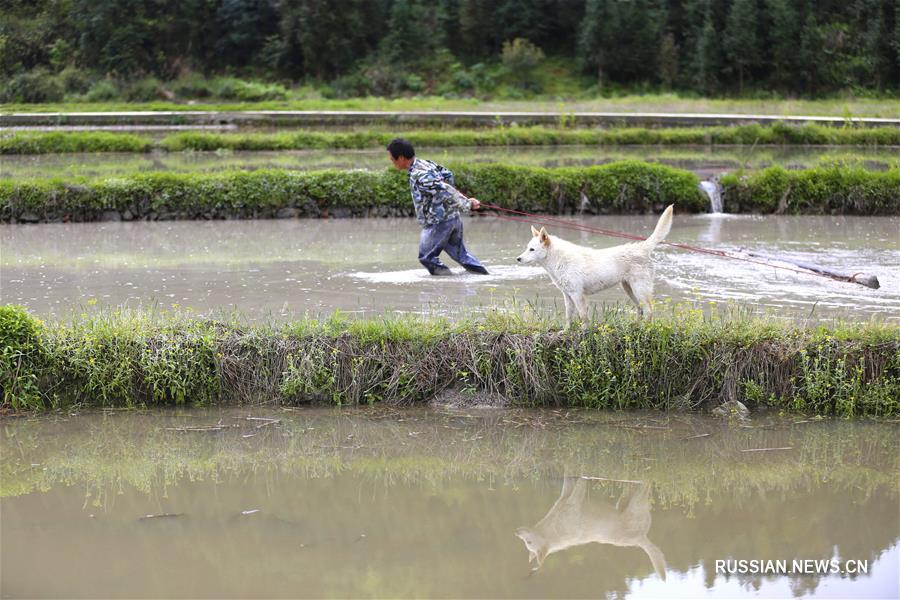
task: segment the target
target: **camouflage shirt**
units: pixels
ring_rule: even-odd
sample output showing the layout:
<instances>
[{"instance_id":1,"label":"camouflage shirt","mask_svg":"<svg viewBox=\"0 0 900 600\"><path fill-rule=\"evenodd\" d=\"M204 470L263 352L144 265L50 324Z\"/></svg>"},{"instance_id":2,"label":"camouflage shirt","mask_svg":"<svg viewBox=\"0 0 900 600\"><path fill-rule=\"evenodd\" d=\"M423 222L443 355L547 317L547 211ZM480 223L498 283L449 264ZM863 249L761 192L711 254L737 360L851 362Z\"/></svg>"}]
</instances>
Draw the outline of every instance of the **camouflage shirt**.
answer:
<instances>
[{"instance_id":1,"label":"camouflage shirt","mask_svg":"<svg viewBox=\"0 0 900 600\"><path fill-rule=\"evenodd\" d=\"M470 203L468 199L455 189L453 175L451 171L429 160L416 158L409 168L409 184L415 209L417 220L423 225L429 226L444 222L459 215L461 211L470 209Z\"/></svg>"}]
</instances>

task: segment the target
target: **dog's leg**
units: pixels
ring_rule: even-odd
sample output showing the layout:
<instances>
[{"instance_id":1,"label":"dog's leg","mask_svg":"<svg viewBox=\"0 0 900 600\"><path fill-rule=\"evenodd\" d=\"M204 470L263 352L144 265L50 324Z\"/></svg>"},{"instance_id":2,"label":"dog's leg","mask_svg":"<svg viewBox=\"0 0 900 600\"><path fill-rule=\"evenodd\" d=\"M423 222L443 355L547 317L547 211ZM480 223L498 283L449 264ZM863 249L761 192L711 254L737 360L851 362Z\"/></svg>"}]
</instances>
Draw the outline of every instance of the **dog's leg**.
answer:
<instances>
[{"instance_id":1,"label":"dog's leg","mask_svg":"<svg viewBox=\"0 0 900 600\"><path fill-rule=\"evenodd\" d=\"M571 327L573 306L573 301L569 295L564 290L563 292L565 307L565 320L566 328Z\"/></svg>"},{"instance_id":2,"label":"dog's leg","mask_svg":"<svg viewBox=\"0 0 900 600\"><path fill-rule=\"evenodd\" d=\"M583 292L580 291L571 295L573 302L582 322L582 325L586 327L588 324L588 309L586 300Z\"/></svg>"},{"instance_id":3,"label":"dog's leg","mask_svg":"<svg viewBox=\"0 0 900 600\"><path fill-rule=\"evenodd\" d=\"M630 282L630 286L634 295L635 300L638 306L638 311L641 316L652 316L652 306L653 284L652 279L639 278Z\"/></svg>"},{"instance_id":4,"label":"dog's leg","mask_svg":"<svg viewBox=\"0 0 900 600\"><path fill-rule=\"evenodd\" d=\"M557 504L566 500L572 493L575 487L577 481L580 481L580 477L564 476L563 480L563 484L562 488L561 493L556 503Z\"/></svg>"},{"instance_id":5,"label":"dog's leg","mask_svg":"<svg viewBox=\"0 0 900 600\"><path fill-rule=\"evenodd\" d=\"M627 295L632 302L636 307L639 313L642 313L641 303L635 295L630 284L625 280L622 281L622 286Z\"/></svg>"}]
</instances>

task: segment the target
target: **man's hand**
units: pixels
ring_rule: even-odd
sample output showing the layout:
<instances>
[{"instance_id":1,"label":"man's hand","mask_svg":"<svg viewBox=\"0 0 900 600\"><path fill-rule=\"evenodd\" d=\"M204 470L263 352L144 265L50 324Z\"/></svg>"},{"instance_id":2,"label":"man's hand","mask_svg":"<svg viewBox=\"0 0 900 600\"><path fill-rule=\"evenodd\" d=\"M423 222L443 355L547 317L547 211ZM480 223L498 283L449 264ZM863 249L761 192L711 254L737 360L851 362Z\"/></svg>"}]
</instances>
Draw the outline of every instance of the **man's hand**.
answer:
<instances>
[{"instance_id":1,"label":"man's hand","mask_svg":"<svg viewBox=\"0 0 900 600\"><path fill-rule=\"evenodd\" d=\"M480 201L478 199L474 198L469 198L470 204L470 209L472 210L476 210L480 209L481 205Z\"/></svg>"}]
</instances>

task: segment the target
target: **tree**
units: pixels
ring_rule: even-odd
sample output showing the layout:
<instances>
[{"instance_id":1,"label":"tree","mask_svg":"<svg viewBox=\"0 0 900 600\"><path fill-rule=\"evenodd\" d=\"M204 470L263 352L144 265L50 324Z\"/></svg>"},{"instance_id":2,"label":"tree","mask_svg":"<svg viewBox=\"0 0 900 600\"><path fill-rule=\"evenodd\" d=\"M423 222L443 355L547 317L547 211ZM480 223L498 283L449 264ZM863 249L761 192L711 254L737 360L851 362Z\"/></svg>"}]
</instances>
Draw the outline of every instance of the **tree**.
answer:
<instances>
[{"instance_id":1,"label":"tree","mask_svg":"<svg viewBox=\"0 0 900 600\"><path fill-rule=\"evenodd\" d=\"M217 37L215 12L218 5L204 0L107 0L99 3L91 0L72 0L67 17L68 25L74 31L80 64L102 72L125 78L134 78L152 74L168 77L175 75L193 59L200 68L208 69L212 66L213 48Z\"/></svg>"},{"instance_id":2,"label":"tree","mask_svg":"<svg viewBox=\"0 0 900 600\"><path fill-rule=\"evenodd\" d=\"M661 23L663 23L665 12L656 0L632 0L618 3L618 27L614 32L614 41L617 52L616 60L611 66L611 74L621 81L628 82L651 80L656 74L656 64L660 42Z\"/></svg>"},{"instance_id":3,"label":"tree","mask_svg":"<svg viewBox=\"0 0 900 600\"><path fill-rule=\"evenodd\" d=\"M856 62L860 67L861 72L857 74L857 83L862 86L868 86L874 82L876 88L880 90L884 87L885 80L890 78L895 66L892 56L893 50L892 45L900 42L891 39L890 14L888 3L881 0L859 0L855 3L856 21L854 28L862 34L858 36L861 45L856 52L858 58Z\"/></svg>"},{"instance_id":4,"label":"tree","mask_svg":"<svg viewBox=\"0 0 900 600\"><path fill-rule=\"evenodd\" d=\"M895 0L893 15L894 27L892 39L893 39L892 45L894 54L893 55L894 63L895 67L900 66L900 0Z\"/></svg>"},{"instance_id":5,"label":"tree","mask_svg":"<svg viewBox=\"0 0 900 600\"><path fill-rule=\"evenodd\" d=\"M321 80L337 77L350 71L360 59L374 50L384 21L383 3L364 0L301 0L297 2L284 2L282 6L279 49L277 62L286 72L296 75L310 75Z\"/></svg>"},{"instance_id":6,"label":"tree","mask_svg":"<svg viewBox=\"0 0 900 600\"><path fill-rule=\"evenodd\" d=\"M462 0L459 6L458 17L459 36L462 55L472 60L482 59L493 49L492 44L494 37L494 30L492 26L492 7L488 6L483 0Z\"/></svg>"},{"instance_id":7,"label":"tree","mask_svg":"<svg viewBox=\"0 0 900 600\"><path fill-rule=\"evenodd\" d=\"M603 85L605 77L622 82L631 82L652 79L656 74L656 66L660 45L661 24L665 19L665 12L661 4L653 0L635 0L627 2L616 0L588 0L579 34L578 50L583 69L596 71L598 85Z\"/></svg>"},{"instance_id":8,"label":"tree","mask_svg":"<svg viewBox=\"0 0 900 600\"><path fill-rule=\"evenodd\" d=\"M809 9L801 33L799 47L800 73L806 92L811 95L815 94L818 86L819 72L819 56L822 50L822 41L814 11Z\"/></svg>"},{"instance_id":9,"label":"tree","mask_svg":"<svg viewBox=\"0 0 900 600\"><path fill-rule=\"evenodd\" d=\"M675 36L671 33L666 33L662 38L657 59L660 81L665 89L671 89L678 77L678 59L679 49L675 42Z\"/></svg>"},{"instance_id":10,"label":"tree","mask_svg":"<svg viewBox=\"0 0 900 600\"><path fill-rule=\"evenodd\" d=\"M769 32L769 46L771 50L772 80L775 84L783 89L790 89L795 87L799 75L797 71L798 59L799 16L789 0L766 0L766 7L768 19L770 23Z\"/></svg>"},{"instance_id":11,"label":"tree","mask_svg":"<svg viewBox=\"0 0 900 600\"><path fill-rule=\"evenodd\" d=\"M501 56L503 64L513 76L521 87L527 87L534 69L540 61L544 59L544 54L541 49L526 39L518 38L504 43Z\"/></svg>"},{"instance_id":12,"label":"tree","mask_svg":"<svg viewBox=\"0 0 900 600\"><path fill-rule=\"evenodd\" d=\"M709 94L713 92L717 84L718 74L721 63L721 55L719 43L719 37L714 22L713 10L711 4L711 0L704 0L702 23L694 43L695 49L691 66L692 72L692 80L696 88L703 93Z\"/></svg>"},{"instance_id":13,"label":"tree","mask_svg":"<svg viewBox=\"0 0 900 600\"><path fill-rule=\"evenodd\" d=\"M331 81L337 93L394 93L400 91L453 92L482 72L486 81L502 59L503 43L521 37L562 63L571 59L581 70L594 76L599 86L653 82L709 94L722 93L725 82L736 91L770 85L786 93L801 92L810 95L854 88L889 90L900 88L900 0L495 0L162 0L0 0L0 90L15 83L17 90L47 82L47 96L62 84L67 93L83 93L100 77L113 76L124 90L141 77L173 78L192 70L206 75L234 71L263 76L283 75ZM467 64L486 63L470 71L456 61L461 56Z\"/></svg>"},{"instance_id":14,"label":"tree","mask_svg":"<svg viewBox=\"0 0 900 600\"><path fill-rule=\"evenodd\" d=\"M760 52L759 39L757 35L758 16L756 0L734 0L728 15L723 44L727 56L731 63L737 66L739 78L739 92L743 93L744 72L760 63Z\"/></svg>"},{"instance_id":15,"label":"tree","mask_svg":"<svg viewBox=\"0 0 900 600\"><path fill-rule=\"evenodd\" d=\"M97 3L92 0L73 0L73 23L80 32L79 49L82 61L104 72L125 77L136 77L151 72L161 72L162 66L156 60L156 33L153 28L153 14L148 12L145 1L139 0L113 0Z\"/></svg>"},{"instance_id":16,"label":"tree","mask_svg":"<svg viewBox=\"0 0 900 600\"><path fill-rule=\"evenodd\" d=\"M31 70L52 63L51 50L60 39L70 46L74 43L77 37L65 21L68 16L68 12L59 0L45 0L30 2L23 0L0 0L0 77L9 77L19 72Z\"/></svg>"},{"instance_id":17,"label":"tree","mask_svg":"<svg viewBox=\"0 0 900 600\"><path fill-rule=\"evenodd\" d=\"M614 0L587 0L585 15L582 21L578 37L578 44L577 49L579 61L584 70L591 70L595 72L598 86L603 87L606 76L606 71L612 61L612 57L614 53L614 32L619 27L618 16Z\"/></svg>"},{"instance_id":18,"label":"tree","mask_svg":"<svg viewBox=\"0 0 900 600\"><path fill-rule=\"evenodd\" d=\"M279 17L276 12L276 7L268 0L222 0L216 13L217 34L215 45L217 63L226 67L244 66L253 63L268 37L276 32L278 28Z\"/></svg>"},{"instance_id":19,"label":"tree","mask_svg":"<svg viewBox=\"0 0 900 600\"><path fill-rule=\"evenodd\" d=\"M387 33L380 42L380 54L389 64L406 64L431 57L444 45L445 37L442 26L442 14L433 3L423 0L396 0L391 8Z\"/></svg>"},{"instance_id":20,"label":"tree","mask_svg":"<svg viewBox=\"0 0 900 600\"><path fill-rule=\"evenodd\" d=\"M548 34L552 30L555 19L556 12L553 0L500 0L493 8L496 12L496 18L493 23L498 39L505 42L517 38L523 38L528 39L539 46L543 46L551 41Z\"/></svg>"}]
</instances>

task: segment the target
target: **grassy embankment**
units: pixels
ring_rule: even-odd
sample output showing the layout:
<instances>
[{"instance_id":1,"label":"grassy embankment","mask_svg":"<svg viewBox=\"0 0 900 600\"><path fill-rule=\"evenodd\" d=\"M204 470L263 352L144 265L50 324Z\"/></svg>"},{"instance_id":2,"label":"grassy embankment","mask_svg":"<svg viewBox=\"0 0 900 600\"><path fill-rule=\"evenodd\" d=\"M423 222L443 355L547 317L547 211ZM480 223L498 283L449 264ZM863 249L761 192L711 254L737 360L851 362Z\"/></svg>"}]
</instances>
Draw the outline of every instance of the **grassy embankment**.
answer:
<instances>
[{"instance_id":1,"label":"grassy embankment","mask_svg":"<svg viewBox=\"0 0 900 600\"><path fill-rule=\"evenodd\" d=\"M203 100L190 104L183 102L128 102L124 101L44 103L38 104L7 104L0 106L1 112L109 112L132 111L216 111L295 110L439 111L452 110L487 112L516 111L575 112L652 112L754 114L787 116L796 115L827 116L846 118L863 117L898 118L900 113L894 98L839 97L817 100L787 99L759 99L699 98L668 94L650 94L564 99L557 97L540 96L526 100L481 100L474 98L445 98L437 96L421 96L390 98L376 97L326 99L308 90L299 90L300 95L283 100L244 102L229 100Z\"/></svg>"},{"instance_id":2,"label":"grassy embankment","mask_svg":"<svg viewBox=\"0 0 900 600\"><path fill-rule=\"evenodd\" d=\"M62 180L0 181L0 222L85 221L101 219L106 211L116 211L123 220L190 219L410 215L411 210L405 178L399 171L309 171L262 170L251 172L190 173L182 174L159 172L98 179L79 178ZM451 164L460 188L488 203L529 212L568 213L580 210L604 214L646 213L674 202L682 212L705 212L709 202L698 189L698 178L693 173L653 163L622 161L599 166L562 168L515 167L496 164ZM895 215L900 212L900 168L877 173L856 167L835 166L792 171L775 166L755 173L729 175L723 179L727 212L763 212L761 213Z\"/></svg>"},{"instance_id":3,"label":"grassy embankment","mask_svg":"<svg viewBox=\"0 0 900 600\"><path fill-rule=\"evenodd\" d=\"M770 126L746 125L727 127L690 127L655 129L642 128L584 129L537 127L501 127L485 129L416 129L404 132L401 125L392 130L373 129L339 132L301 130L276 133L220 133L186 132L167 135L160 140L145 135L103 132L18 132L0 137L0 154L10 155L25 154L105 152L196 151L233 150L238 151L321 149L383 149L390 140L402 134L417 147L598 145L607 146L630 145L795 145L900 146L900 128L866 128L775 124Z\"/></svg>"},{"instance_id":4,"label":"grassy embankment","mask_svg":"<svg viewBox=\"0 0 900 600\"><path fill-rule=\"evenodd\" d=\"M594 166L624 160L639 160L694 171L698 170L719 172L754 171L778 165L793 169L821 167L860 167L872 171L883 171L900 167L900 153L892 147L867 147L841 146L815 147L773 146L749 148L745 146L638 146L607 147L583 146L528 147L513 146L472 148L468 147L419 148L419 153L442 164L474 163L478 164L501 163L510 166L525 166L549 168ZM14 181L51 179L104 178L127 176L137 172L210 173L237 170L282 169L294 171L337 169L384 170L387 166L386 154L382 149L367 151L345 150L248 151L182 152L59 154L0 156L0 178Z\"/></svg>"},{"instance_id":5,"label":"grassy embankment","mask_svg":"<svg viewBox=\"0 0 900 600\"><path fill-rule=\"evenodd\" d=\"M0 181L0 221L33 220L94 220L109 209L130 214L130 218L250 218L275 216L282 208L297 212L293 216L324 216L344 213L348 216L407 215L412 211L406 179L400 171L309 171L260 170L202 174L147 173L103 179ZM695 174L664 166L636 161L624 161L595 167L547 169L498 165L452 165L459 187L487 202L518 208L546 212L558 212L580 208L584 192L598 211L629 214L647 212L657 203L677 202L687 212L705 211L707 201L699 191Z\"/></svg>"},{"instance_id":6,"label":"grassy embankment","mask_svg":"<svg viewBox=\"0 0 900 600\"><path fill-rule=\"evenodd\" d=\"M735 398L755 409L761 406L826 415L896 417L900 411L900 330L895 326L875 323L806 328L740 315L710 318L687 306L660 307L654 319L639 320L630 312L610 308L590 327L563 332L524 309L491 312L485 317L452 323L434 318L391 317L352 321L337 315L323 320L307 319L282 325L254 326L198 318L118 311L61 324L44 324L16 305L0 307L0 374L6 407L37 410L67 405L118 406L245 402L364 404L381 403L399 405L426 402L443 391L503 396L512 406L565 406L590 408L692 410Z\"/></svg>"}]
</instances>

